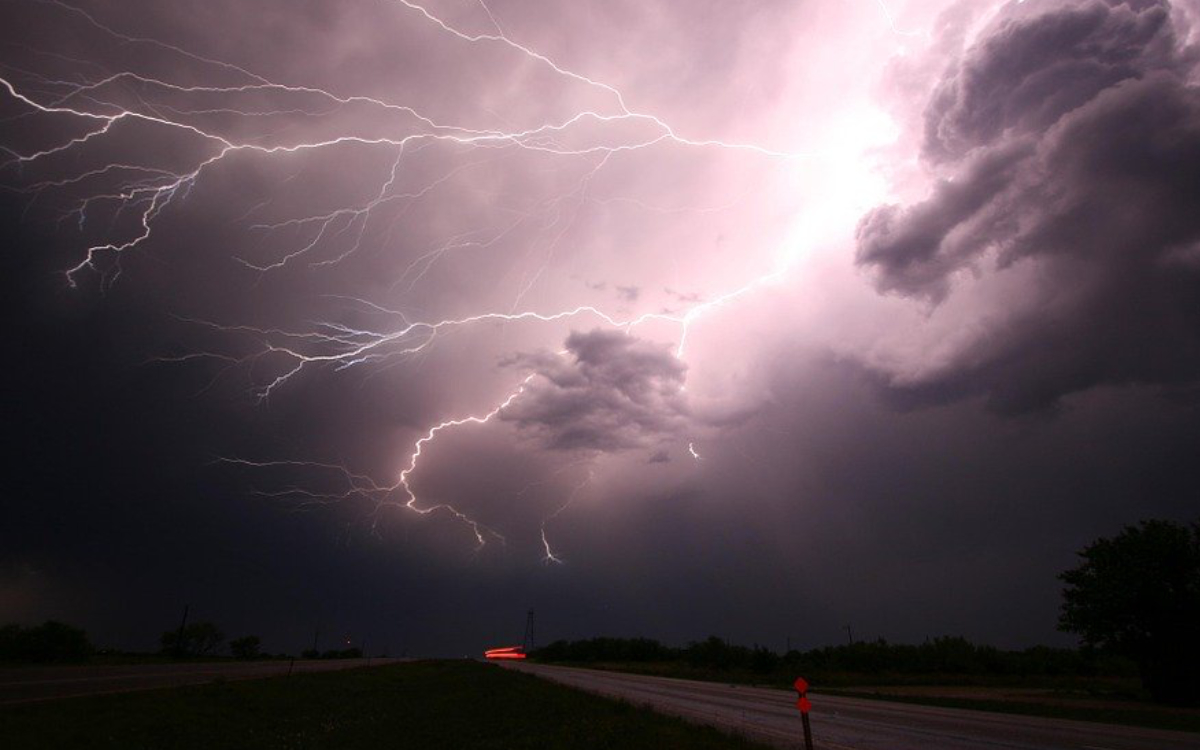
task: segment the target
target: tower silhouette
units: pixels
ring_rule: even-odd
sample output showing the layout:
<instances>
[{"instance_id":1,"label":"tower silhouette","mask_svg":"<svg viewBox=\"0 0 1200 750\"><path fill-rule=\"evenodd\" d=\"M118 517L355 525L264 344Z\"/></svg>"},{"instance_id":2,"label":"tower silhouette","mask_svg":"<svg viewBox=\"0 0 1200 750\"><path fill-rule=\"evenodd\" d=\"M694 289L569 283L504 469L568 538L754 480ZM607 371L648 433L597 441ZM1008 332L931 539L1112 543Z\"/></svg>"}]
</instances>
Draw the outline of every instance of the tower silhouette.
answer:
<instances>
[{"instance_id":1,"label":"tower silhouette","mask_svg":"<svg viewBox=\"0 0 1200 750\"><path fill-rule=\"evenodd\" d=\"M534 648L534 611L530 609L527 613L527 618L523 642L523 648L526 653L531 652Z\"/></svg>"}]
</instances>

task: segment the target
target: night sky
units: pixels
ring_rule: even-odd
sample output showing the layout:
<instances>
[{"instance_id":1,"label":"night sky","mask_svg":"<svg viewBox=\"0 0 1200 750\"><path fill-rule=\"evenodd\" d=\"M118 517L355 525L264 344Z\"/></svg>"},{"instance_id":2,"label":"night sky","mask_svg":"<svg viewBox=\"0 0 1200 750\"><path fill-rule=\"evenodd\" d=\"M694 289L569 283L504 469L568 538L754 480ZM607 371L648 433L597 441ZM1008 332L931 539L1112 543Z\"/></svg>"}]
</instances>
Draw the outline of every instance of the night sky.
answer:
<instances>
[{"instance_id":1,"label":"night sky","mask_svg":"<svg viewBox=\"0 0 1200 750\"><path fill-rule=\"evenodd\" d=\"M1075 643L1055 629L1062 572L1085 543L1147 517L1195 520L1200 510L1200 8L1182 0L840 0L532 3L471 0L72 2L9 0L0 4L0 303L3 307L3 490L0 502L0 621L78 623L101 645L151 650L185 605L232 636L257 633L271 652L366 641L369 650L451 656L520 641L527 609L537 610L537 639L643 635L677 644L714 634L750 645L816 647L854 637L910 642L950 633L1005 647Z\"/></svg>"}]
</instances>

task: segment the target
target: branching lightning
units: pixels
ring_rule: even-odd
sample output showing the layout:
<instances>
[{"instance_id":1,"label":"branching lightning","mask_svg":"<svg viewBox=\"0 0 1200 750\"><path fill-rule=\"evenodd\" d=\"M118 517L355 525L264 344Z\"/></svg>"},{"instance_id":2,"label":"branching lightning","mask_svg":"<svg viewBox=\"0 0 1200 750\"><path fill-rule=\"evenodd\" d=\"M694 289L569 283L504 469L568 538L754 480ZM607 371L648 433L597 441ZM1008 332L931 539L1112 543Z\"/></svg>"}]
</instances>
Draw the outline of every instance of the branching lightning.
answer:
<instances>
[{"instance_id":1,"label":"branching lightning","mask_svg":"<svg viewBox=\"0 0 1200 750\"><path fill-rule=\"evenodd\" d=\"M623 316L586 304L555 310L522 309L523 298L536 283L572 222L571 208L589 200L588 186L616 155L667 145L691 149L717 149L780 162L814 157L807 152L683 135L661 117L631 106L622 90L572 69L509 36L483 0L479 2L494 32L470 34L416 1L390 0L412 18L444 35L448 44L495 46L612 100L609 108L581 109L561 119L511 131L439 121L406 105L371 96L338 93L320 87L275 81L241 66L197 54L162 41L123 34L82 9L57 0L39 0L124 45L146 45L210 69L236 83L193 85L126 70L63 81L12 69L0 71L0 91L26 110L22 117L37 117L80 130L55 144L33 149L3 148L0 175L18 175L39 164L94 151L127 126L142 125L185 138L196 152L183 169L122 160L49 179L35 179L14 189L35 199L55 191L83 192L61 217L83 228L97 215L132 216L132 229L81 249L79 260L63 271L71 288L93 273L102 290L119 280L125 255L152 242L157 224L209 171L239 155L270 159L349 146L386 150L393 154L386 175L365 201L312 215L252 223L250 230L263 234L300 233L306 238L270 260L236 257L253 274L269 274L300 263L315 269L338 265L362 249L368 224L386 207L399 207L400 216L477 162L466 162L412 189L396 190L407 157L434 145L481 152L486 159L509 149L583 161L590 165L571 190L541 210L553 215L558 231L542 251L541 263L524 281L509 310L487 310L459 317L412 320L403 312L365 299L343 298L346 303L386 316L394 324L368 330L328 319L294 330L188 318L184 322L251 344L251 351L194 351L160 361L215 360L232 369L268 360L278 369L253 395L265 402L309 367L329 366L337 370L401 361L427 351L441 335L485 322L544 323L579 319L628 332L651 321L676 326L675 355L683 358L692 326L705 316L782 278L788 269L784 264L708 300L695 299L682 309ZM293 485L267 494L316 505L363 497L380 509L394 507L421 515L447 514L468 525L480 548L490 540L505 541L500 533L448 503L422 501L411 483L422 459L440 435L455 428L489 423L522 396L535 374L529 374L490 409L437 422L416 439L395 481L381 482L333 463L222 458L222 462L259 469L295 467L330 474L342 488L324 493ZM360 108L395 121L395 134L350 130L321 138L289 140L283 135L249 140L204 123L204 116L217 114L249 119L288 114L317 118L348 108ZM469 228L446 238L403 267L390 288L410 292L449 253L490 248L535 218L532 211L518 212L500 227ZM594 477L590 471L556 510L541 521L541 538L546 563L562 563L546 536L546 525L566 510ZM242 98L277 96L283 103L259 108L237 106ZM584 128L602 133L583 145L566 145ZM155 96L196 100L188 105L149 102ZM249 207L243 218L253 217L263 204ZM687 451L697 462L702 458L690 442ZM878 5L892 24L891 11L879 0Z\"/></svg>"},{"instance_id":2,"label":"branching lightning","mask_svg":"<svg viewBox=\"0 0 1200 750\"><path fill-rule=\"evenodd\" d=\"M547 524L568 509L575 501L580 492L594 480L594 473L589 470L587 476L574 487L561 505L543 519L540 526L540 536L544 551L543 563L548 564L563 564L565 561L554 553L547 536Z\"/></svg>"}]
</instances>

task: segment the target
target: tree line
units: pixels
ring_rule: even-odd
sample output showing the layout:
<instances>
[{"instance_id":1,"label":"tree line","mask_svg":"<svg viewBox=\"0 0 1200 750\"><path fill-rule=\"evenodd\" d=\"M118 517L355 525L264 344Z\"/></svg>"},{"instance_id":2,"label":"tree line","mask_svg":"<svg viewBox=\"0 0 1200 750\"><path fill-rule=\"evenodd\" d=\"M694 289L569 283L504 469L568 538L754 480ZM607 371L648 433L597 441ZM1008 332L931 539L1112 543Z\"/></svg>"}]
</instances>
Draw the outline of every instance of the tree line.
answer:
<instances>
[{"instance_id":1,"label":"tree line","mask_svg":"<svg viewBox=\"0 0 1200 750\"><path fill-rule=\"evenodd\" d=\"M536 659L553 662L681 662L699 670L742 670L766 675L780 670L811 675L840 673L917 675L1082 676L1138 675L1149 694L1161 703L1200 705L1200 523L1184 524L1163 520L1149 520L1123 528L1115 537L1097 539L1079 552L1079 565L1058 575L1065 585L1058 627L1063 631L1079 635L1082 649L1035 647L1013 652L975 644L959 637L940 637L918 645L891 644L883 640L789 652L782 655L761 646L749 647L730 644L715 636L677 649L649 639L596 638L582 641L557 641L535 652Z\"/></svg>"},{"instance_id":2,"label":"tree line","mask_svg":"<svg viewBox=\"0 0 1200 750\"><path fill-rule=\"evenodd\" d=\"M164 631L160 638L161 654L191 658L213 655L225 642L225 635L218 626L211 622L203 621L189 624L180 629ZM261 639L255 635L248 635L228 641L229 652L234 658L243 659L267 658L271 655L263 653ZM307 649L301 652L300 657L306 659L334 659L361 658L364 652L358 647L322 651ZM280 658L287 658L286 654L279 654Z\"/></svg>"},{"instance_id":3,"label":"tree line","mask_svg":"<svg viewBox=\"0 0 1200 750\"><path fill-rule=\"evenodd\" d=\"M85 661L102 652L94 646L83 629L53 620L34 626L24 626L17 624L0 625L0 663L76 663ZM161 633L159 654L173 658L190 659L218 657L226 646L231 657L242 660L276 658L289 658L287 654L272 655L263 651L261 638L256 635L247 635L227 640L221 628L211 621L199 621ZM361 658L364 652L358 647L319 651L311 648L301 652L300 657L307 659L336 659Z\"/></svg>"},{"instance_id":4,"label":"tree line","mask_svg":"<svg viewBox=\"0 0 1200 750\"><path fill-rule=\"evenodd\" d=\"M810 675L830 673L928 675L1082 676L1136 674L1133 662L1092 651L1040 646L1011 651L973 643L961 637L938 637L916 645L890 643L883 639L804 650L793 650L782 654L762 646L749 647L730 643L716 636L681 647L671 647L651 639L598 638L576 641L557 641L537 650L534 657L549 662L595 663L642 662L680 662L695 668L722 671L744 671L765 674L781 671Z\"/></svg>"},{"instance_id":5,"label":"tree line","mask_svg":"<svg viewBox=\"0 0 1200 750\"><path fill-rule=\"evenodd\" d=\"M47 621L40 625L27 627L16 624L0 625L0 662L63 663L79 662L85 660L96 651L83 630L57 621Z\"/></svg>"},{"instance_id":6,"label":"tree line","mask_svg":"<svg viewBox=\"0 0 1200 750\"><path fill-rule=\"evenodd\" d=\"M97 654L98 650L91 642L85 630L60 622L51 620L35 626L24 626L17 624L0 625L0 662L21 663L72 663L84 661ZM225 643L225 635L212 622L196 622L183 628L164 632L160 640L162 655L191 658L215 655L220 646ZM230 654L237 659L250 659L263 657L260 638L254 634L228 641Z\"/></svg>"}]
</instances>

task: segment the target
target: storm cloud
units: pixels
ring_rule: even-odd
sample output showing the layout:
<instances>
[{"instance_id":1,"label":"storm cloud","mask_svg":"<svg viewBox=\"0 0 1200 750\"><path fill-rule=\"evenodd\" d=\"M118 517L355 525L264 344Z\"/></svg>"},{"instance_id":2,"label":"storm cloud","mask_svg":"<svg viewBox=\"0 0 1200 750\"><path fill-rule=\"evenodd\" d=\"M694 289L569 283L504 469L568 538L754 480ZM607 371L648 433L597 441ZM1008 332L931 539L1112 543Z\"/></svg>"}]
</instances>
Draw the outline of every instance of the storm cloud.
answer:
<instances>
[{"instance_id":1,"label":"storm cloud","mask_svg":"<svg viewBox=\"0 0 1200 750\"><path fill-rule=\"evenodd\" d=\"M642 447L678 435L687 424L688 408L682 389L687 367L664 346L618 331L594 330L586 333L572 332L566 341L564 354L544 353L519 355L509 359L507 364L534 371L519 398L501 412L501 418L536 436L545 447L557 450L585 450L614 451Z\"/></svg>"},{"instance_id":2,"label":"storm cloud","mask_svg":"<svg viewBox=\"0 0 1200 750\"><path fill-rule=\"evenodd\" d=\"M819 646L855 636L910 641L949 632L1003 646L1071 642L1055 630L1060 572L1084 543L1146 516L1192 519L1200 480L1197 332L1200 328L1195 4L1085 0L792 0L649 2L643 0L374 2L193 0L14 2L0 30L0 303L11 339L5 347L4 492L0 494L0 621L62 619L87 627L101 646L151 649L184 607L234 633L258 633L272 653L353 636L400 654L458 656L519 638L531 608L542 639L638 634L680 643L716 634L749 644Z\"/></svg>"},{"instance_id":3,"label":"storm cloud","mask_svg":"<svg viewBox=\"0 0 1200 750\"><path fill-rule=\"evenodd\" d=\"M1184 46L1166 2L1105 2L1089 0L1032 11L1016 7L995 21L946 73L925 110L924 156L942 174L926 200L909 206L884 205L869 212L858 225L858 263L874 271L878 289L940 305L965 285L986 286L1023 273L1004 314L974 322L980 330L946 362L898 388L918 403L985 393L993 408L1010 413L1052 407L1062 396L1101 385L1187 385L1200 378L1200 170L1200 90L1193 78L1195 51Z\"/></svg>"}]
</instances>

